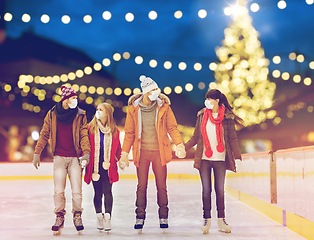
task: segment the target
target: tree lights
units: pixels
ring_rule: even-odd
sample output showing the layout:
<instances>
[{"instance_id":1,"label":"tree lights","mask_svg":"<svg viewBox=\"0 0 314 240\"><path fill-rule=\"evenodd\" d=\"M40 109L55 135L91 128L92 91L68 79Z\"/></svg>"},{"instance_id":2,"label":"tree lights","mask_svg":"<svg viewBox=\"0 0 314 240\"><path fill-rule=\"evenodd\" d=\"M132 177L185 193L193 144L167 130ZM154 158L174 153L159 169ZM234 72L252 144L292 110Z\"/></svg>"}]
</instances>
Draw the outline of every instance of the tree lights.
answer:
<instances>
[{"instance_id":1,"label":"tree lights","mask_svg":"<svg viewBox=\"0 0 314 240\"><path fill-rule=\"evenodd\" d=\"M252 20L248 13L248 10L245 5L243 0L240 4L233 8L233 15L234 21L229 27L224 30L225 38L222 43L223 46L216 49L216 52L219 62L210 66L215 72L215 77L217 86L227 97L234 107L235 112L244 120L244 125L248 126L252 124L258 124L266 120L268 110L272 105L272 99L276 88L276 84L269 81L268 76L269 71L268 69L269 61L265 57L264 52L258 39L258 33L251 24Z\"/></svg>"}]
</instances>

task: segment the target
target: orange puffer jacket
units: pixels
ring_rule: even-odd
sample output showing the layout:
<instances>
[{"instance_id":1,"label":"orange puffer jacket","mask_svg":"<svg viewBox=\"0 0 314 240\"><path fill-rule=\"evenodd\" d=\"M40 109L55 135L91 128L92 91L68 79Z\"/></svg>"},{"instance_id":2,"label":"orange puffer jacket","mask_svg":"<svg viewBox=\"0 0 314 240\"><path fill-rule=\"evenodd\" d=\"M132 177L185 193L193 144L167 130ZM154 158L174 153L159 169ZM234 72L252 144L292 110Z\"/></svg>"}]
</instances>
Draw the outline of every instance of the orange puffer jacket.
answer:
<instances>
[{"instance_id":1,"label":"orange puffer jacket","mask_svg":"<svg viewBox=\"0 0 314 240\"><path fill-rule=\"evenodd\" d=\"M183 142L181 135L177 128L177 123L174 115L170 107L170 101L168 97L163 94L160 94L156 101L157 101L157 112L158 110L156 128L159 148L161 161L162 165L165 165L172 160L172 150L170 141L168 133L176 146L177 145ZM139 99L143 93L141 93L131 96L128 102L129 106L125 124L125 135L122 150L123 151L128 153L133 146L133 158L135 166L139 166L140 153L141 145L141 133L142 129L141 118L141 112L139 104Z\"/></svg>"}]
</instances>

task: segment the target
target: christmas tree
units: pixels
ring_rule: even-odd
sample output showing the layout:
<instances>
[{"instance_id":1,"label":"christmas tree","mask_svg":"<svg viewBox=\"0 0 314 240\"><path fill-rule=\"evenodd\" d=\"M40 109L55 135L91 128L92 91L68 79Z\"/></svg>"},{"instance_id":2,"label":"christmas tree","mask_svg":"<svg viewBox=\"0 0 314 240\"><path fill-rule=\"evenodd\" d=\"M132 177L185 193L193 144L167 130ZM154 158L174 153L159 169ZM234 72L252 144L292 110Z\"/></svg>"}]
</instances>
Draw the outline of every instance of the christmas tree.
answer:
<instances>
[{"instance_id":1,"label":"christmas tree","mask_svg":"<svg viewBox=\"0 0 314 240\"><path fill-rule=\"evenodd\" d=\"M248 126L254 124L258 124L266 120L266 118L274 118L274 111L268 111L273 102L273 96L276 88L276 84L268 80L269 68L268 70L269 60L265 58L264 51L258 39L259 35L252 25L252 18L250 17L244 0L240 0L235 8L233 8L233 21L229 27L224 30L225 39L222 42L222 46L216 49L216 53L219 61L211 64L211 69L214 70L214 75L216 80L217 88L225 94L233 107L236 114L244 120L244 126Z\"/></svg>"}]
</instances>

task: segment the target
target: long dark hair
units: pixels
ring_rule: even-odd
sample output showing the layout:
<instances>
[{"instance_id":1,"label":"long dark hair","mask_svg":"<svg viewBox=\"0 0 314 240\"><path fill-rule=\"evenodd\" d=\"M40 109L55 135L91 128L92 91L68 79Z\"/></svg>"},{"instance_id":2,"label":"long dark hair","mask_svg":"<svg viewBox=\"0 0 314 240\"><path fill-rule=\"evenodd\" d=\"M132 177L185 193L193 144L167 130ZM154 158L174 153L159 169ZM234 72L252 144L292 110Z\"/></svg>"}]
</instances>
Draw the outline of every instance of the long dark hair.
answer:
<instances>
[{"instance_id":1,"label":"long dark hair","mask_svg":"<svg viewBox=\"0 0 314 240\"><path fill-rule=\"evenodd\" d=\"M214 100L219 99L219 106L223 104L224 104L225 108L227 108L231 113L234 117L235 122L238 127L243 127L243 119L238 116L233 112L233 108L229 103L225 95L222 93L217 89L211 89L205 94L205 98L216 99Z\"/></svg>"}]
</instances>

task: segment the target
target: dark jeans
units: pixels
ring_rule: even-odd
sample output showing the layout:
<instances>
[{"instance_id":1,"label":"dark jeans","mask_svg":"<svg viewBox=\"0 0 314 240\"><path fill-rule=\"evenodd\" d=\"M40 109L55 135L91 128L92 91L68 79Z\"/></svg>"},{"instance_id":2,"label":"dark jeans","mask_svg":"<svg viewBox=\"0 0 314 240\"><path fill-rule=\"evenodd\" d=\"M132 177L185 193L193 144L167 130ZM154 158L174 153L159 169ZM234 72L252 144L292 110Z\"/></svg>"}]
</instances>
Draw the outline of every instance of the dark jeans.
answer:
<instances>
[{"instance_id":1,"label":"dark jeans","mask_svg":"<svg viewBox=\"0 0 314 240\"><path fill-rule=\"evenodd\" d=\"M214 184L216 195L216 200L217 212L218 218L225 218L224 191L224 187L226 170L226 166L225 161L217 161L201 160L201 165L199 170L202 184L202 189L203 211L203 218L211 218L211 192L212 190L211 171L213 168L214 176Z\"/></svg>"},{"instance_id":2,"label":"dark jeans","mask_svg":"<svg viewBox=\"0 0 314 240\"><path fill-rule=\"evenodd\" d=\"M104 199L105 213L110 213L111 216L113 202L112 187L112 183L109 183L108 170L104 170L100 172L100 179L97 181L92 181L95 195L94 196L94 205L96 213L102 213L102 198L104 194Z\"/></svg>"},{"instance_id":3,"label":"dark jeans","mask_svg":"<svg viewBox=\"0 0 314 240\"><path fill-rule=\"evenodd\" d=\"M162 166L161 163L159 151L141 150L140 156L139 167L137 167L137 172L138 182L136 196L136 217L140 219L145 219L146 215L147 197L147 191L148 179L150 163L152 163L152 167L155 177L156 186L157 190L157 203L159 207L158 213L160 218L168 219L168 202L166 182L167 174L167 169L166 165Z\"/></svg>"}]
</instances>

